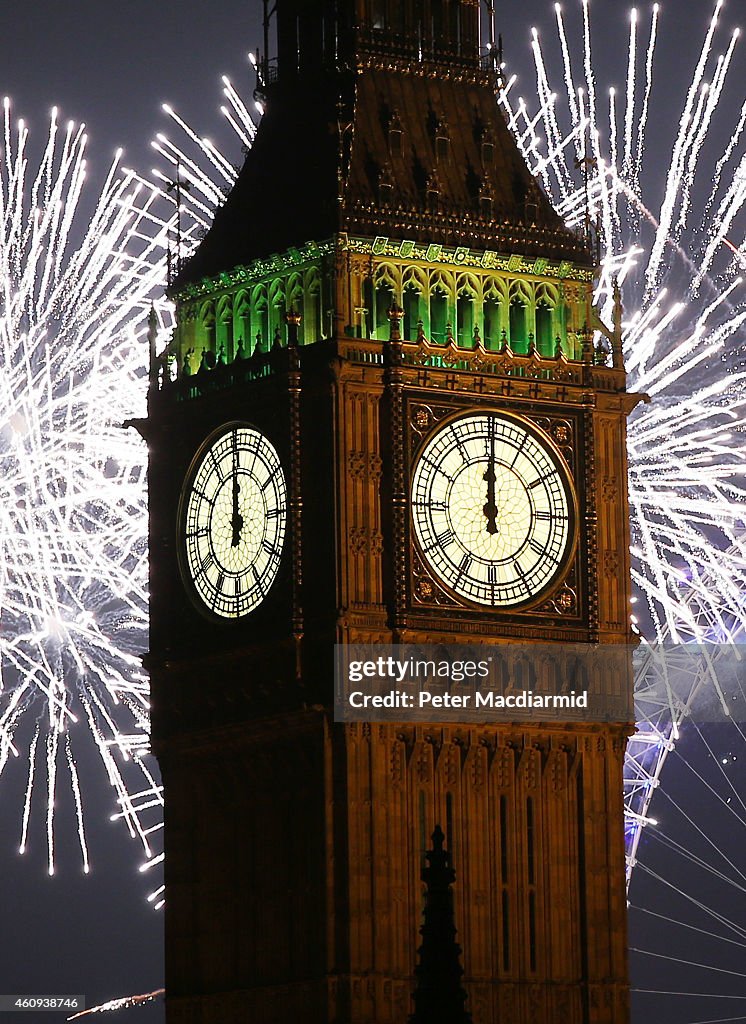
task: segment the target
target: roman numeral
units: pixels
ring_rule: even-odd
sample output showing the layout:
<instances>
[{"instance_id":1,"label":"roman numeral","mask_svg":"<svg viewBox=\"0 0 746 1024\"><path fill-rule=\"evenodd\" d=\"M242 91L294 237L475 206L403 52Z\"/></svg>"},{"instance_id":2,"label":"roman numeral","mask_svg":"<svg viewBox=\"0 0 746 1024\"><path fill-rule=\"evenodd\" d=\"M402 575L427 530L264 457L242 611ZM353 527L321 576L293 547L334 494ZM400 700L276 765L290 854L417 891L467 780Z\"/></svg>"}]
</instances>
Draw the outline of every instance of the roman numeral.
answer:
<instances>
[{"instance_id":1,"label":"roman numeral","mask_svg":"<svg viewBox=\"0 0 746 1024\"><path fill-rule=\"evenodd\" d=\"M472 556L467 553L463 557L458 567L458 575L459 577L468 573L470 567L472 562Z\"/></svg>"},{"instance_id":2,"label":"roman numeral","mask_svg":"<svg viewBox=\"0 0 746 1024\"><path fill-rule=\"evenodd\" d=\"M223 471L222 464L218 460L214 451L215 450L210 450L210 456L214 466L216 475L217 475L221 483L224 481L225 477Z\"/></svg>"},{"instance_id":3,"label":"roman numeral","mask_svg":"<svg viewBox=\"0 0 746 1024\"><path fill-rule=\"evenodd\" d=\"M204 557L200 565L198 572L200 574L205 574L214 563L214 557L212 552L208 552Z\"/></svg>"},{"instance_id":4,"label":"roman numeral","mask_svg":"<svg viewBox=\"0 0 746 1024\"><path fill-rule=\"evenodd\" d=\"M524 448L527 440L527 436L524 436L519 446L516 450L515 454L510 464L510 468L514 467L517 460Z\"/></svg>"},{"instance_id":5,"label":"roman numeral","mask_svg":"<svg viewBox=\"0 0 746 1024\"><path fill-rule=\"evenodd\" d=\"M266 553L270 555L270 558L279 558L280 552L278 548L274 546L265 538L261 541L261 547Z\"/></svg>"},{"instance_id":6,"label":"roman numeral","mask_svg":"<svg viewBox=\"0 0 746 1024\"><path fill-rule=\"evenodd\" d=\"M256 585L260 592L263 597L264 595L264 589L262 583L262 578L257 570L256 565L252 565L251 569L256 582Z\"/></svg>"},{"instance_id":7,"label":"roman numeral","mask_svg":"<svg viewBox=\"0 0 746 1024\"><path fill-rule=\"evenodd\" d=\"M203 501L212 506L215 497L211 498L205 493L196 487L193 487L193 495L195 495Z\"/></svg>"},{"instance_id":8,"label":"roman numeral","mask_svg":"<svg viewBox=\"0 0 746 1024\"><path fill-rule=\"evenodd\" d=\"M454 442L463 462L468 464L469 460L469 456L464 445L463 439L454 430L453 434Z\"/></svg>"}]
</instances>

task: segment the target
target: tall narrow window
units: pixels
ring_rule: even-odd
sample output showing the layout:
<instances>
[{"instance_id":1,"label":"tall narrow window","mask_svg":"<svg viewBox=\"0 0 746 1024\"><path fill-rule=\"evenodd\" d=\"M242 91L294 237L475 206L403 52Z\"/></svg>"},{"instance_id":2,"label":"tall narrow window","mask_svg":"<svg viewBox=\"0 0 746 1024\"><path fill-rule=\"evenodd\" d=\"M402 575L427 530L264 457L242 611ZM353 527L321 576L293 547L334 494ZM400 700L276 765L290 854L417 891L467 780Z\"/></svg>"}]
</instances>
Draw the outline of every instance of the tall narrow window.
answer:
<instances>
[{"instance_id":1,"label":"tall narrow window","mask_svg":"<svg viewBox=\"0 0 746 1024\"><path fill-rule=\"evenodd\" d=\"M221 355L225 361L230 361L233 356L233 310L231 297L224 297L218 304L216 323L216 354Z\"/></svg>"},{"instance_id":2,"label":"tall narrow window","mask_svg":"<svg viewBox=\"0 0 746 1024\"><path fill-rule=\"evenodd\" d=\"M305 298L305 314L300 336L303 342L308 343L313 343L319 339L320 335L319 294L317 287L311 287L307 292Z\"/></svg>"},{"instance_id":3,"label":"tall narrow window","mask_svg":"<svg viewBox=\"0 0 746 1024\"><path fill-rule=\"evenodd\" d=\"M417 335L417 325L420 318L420 297L418 292L412 287L408 287L404 290L403 299L403 309L404 313L403 322L403 339L410 341L416 340Z\"/></svg>"},{"instance_id":4,"label":"tall narrow window","mask_svg":"<svg viewBox=\"0 0 746 1024\"><path fill-rule=\"evenodd\" d=\"M536 828L534 798L527 796L526 803L526 863L528 890L529 942L529 963L531 971L535 971L537 958L536 951L537 940L536 925Z\"/></svg>"},{"instance_id":5,"label":"tall narrow window","mask_svg":"<svg viewBox=\"0 0 746 1024\"><path fill-rule=\"evenodd\" d=\"M197 355L199 360L200 352L200 348L206 352L214 352L215 344L215 310L210 302L204 304L200 311L200 315L198 335L198 350Z\"/></svg>"},{"instance_id":6,"label":"tall narrow window","mask_svg":"<svg viewBox=\"0 0 746 1024\"><path fill-rule=\"evenodd\" d=\"M379 340L384 340L388 338L390 327L388 317L388 311L392 306L394 297L391 288L387 285L379 285L375 291L375 322L376 328L375 337Z\"/></svg>"},{"instance_id":7,"label":"tall narrow window","mask_svg":"<svg viewBox=\"0 0 746 1024\"><path fill-rule=\"evenodd\" d=\"M506 795L501 795L499 803L499 837L500 859L500 880L502 888L501 897L502 964L504 972L510 970L510 926L508 880L509 875L508 852L508 807Z\"/></svg>"},{"instance_id":8,"label":"tall narrow window","mask_svg":"<svg viewBox=\"0 0 746 1024\"><path fill-rule=\"evenodd\" d=\"M517 352L525 352L527 340L526 329L526 309L524 305L517 301L513 301L510 306L510 311L509 315L510 323L510 345L513 350Z\"/></svg>"},{"instance_id":9,"label":"tall narrow window","mask_svg":"<svg viewBox=\"0 0 746 1024\"><path fill-rule=\"evenodd\" d=\"M536 343L540 354L549 356L553 354L554 343L552 336L552 316L551 309L546 305L542 303L536 307Z\"/></svg>"},{"instance_id":10,"label":"tall narrow window","mask_svg":"<svg viewBox=\"0 0 746 1024\"><path fill-rule=\"evenodd\" d=\"M425 861L425 854L428 848L427 824L426 819L426 804L424 791L419 791L419 804L418 808L419 814L419 845L421 861L424 866Z\"/></svg>"},{"instance_id":11,"label":"tall narrow window","mask_svg":"<svg viewBox=\"0 0 746 1024\"><path fill-rule=\"evenodd\" d=\"M493 298L489 298L484 301L483 309L484 323L483 331L484 339L484 344L486 348L498 348L500 344L499 309L499 303Z\"/></svg>"},{"instance_id":12,"label":"tall narrow window","mask_svg":"<svg viewBox=\"0 0 746 1024\"><path fill-rule=\"evenodd\" d=\"M372 26L375 30L382 30L386 27L385 8L385 0L373 0L372 7L372 13L373 17Z\"/></svg>"},{"instance_id":13,"label":"tall narrow window","mask_svg":"<svg viewBox=\"0 0 746 1024\"><path fill-rule=\"evenodd\" d=\"M269 327L270 327L268 306L265 300L256 307L254 313L254 326L256 330L255 336L252 340L252 350L263 352L269 351L271 340L269 334Z\"/></svg>"},{"instance_id":14,"label":"tall narrow window","mask_svg":"<svg viewBox=\"0 0 746 1024\"><path fill-rule=\"evenodd\" d=\"M510 968L510 929L509 906L509 898L507 889L503 889L502 894L501 906L502 914L502 943L503 947L502 952L503 970L507 972Z\"/></svg>"},{"instance_id":15,"label":"tall narrow window","mask_svg":"<svg viewBox=\"0 0 746 1024\"><path fill-rule=\"evenodd\" d=\"M446 329L448 312L447 307L447 297L441 290L436 290L431 294L430 301L430 310L431 338L433 342L440 344L445 344L446 336Z\"/></svg>"},{"instance_id":16,"label":"tall narrow window","mask_svg":"<svg viewBox=\"0 0 746 1024\"><path fill-rule=\"evenodd\" d=\"M529 965L532 972L536 971L537 959L536 909L536 894L532 890L529 894Z\"/></svg>"},{"instance_id":17,"label":"tall narrow window","mask_svg":"<svg viewBox=\"0 0 746 1024\"><path fill-rule=\"evenodd\" d=\"M474 303L471 296L466 294L460 294L457 299L457 342L460 347L465 348L469 348L473 347L474 314Z\"/></svg>"}]
</instances>

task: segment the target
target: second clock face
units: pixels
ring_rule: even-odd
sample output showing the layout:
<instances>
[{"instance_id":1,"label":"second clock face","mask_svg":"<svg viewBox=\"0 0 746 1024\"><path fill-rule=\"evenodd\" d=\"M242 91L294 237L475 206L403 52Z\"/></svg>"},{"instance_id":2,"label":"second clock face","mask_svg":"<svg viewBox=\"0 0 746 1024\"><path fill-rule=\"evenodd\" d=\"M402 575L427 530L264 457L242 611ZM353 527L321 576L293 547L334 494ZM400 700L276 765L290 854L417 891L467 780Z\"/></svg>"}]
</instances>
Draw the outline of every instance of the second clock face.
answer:
<instances>
[{"instance_id":1,"label":"second clock face","mask_svg":"<svg viewBox=\"0 0 746 1024\"><path fill-rule=\"evenodd\" d=\"M483 412L460 416L444 424L427 442L414 468L411 497L414 532L423 558L435 576L458 595L482 606L507 607L523 604L535 598L555 580L566 561L572 541L573 502L570 482L550 441L528 423L500 414Z\"/></svg>"},{"instance_id":2,"label":"second clock face","mask_svg":"<svg viewBox=\"0 0 746 1024\"><path fill-rule=\"evenodd\" d=\"M277 451L265 436L248 424L234 423L225 426L205 444L196 461L196 467L188 480L183 496L180 528L182 536L182 568L190 586L204 607L220 618L239 618L249 613L263 601L278 573L286 528L286 484Z\"/></svg>"}]
</instances>

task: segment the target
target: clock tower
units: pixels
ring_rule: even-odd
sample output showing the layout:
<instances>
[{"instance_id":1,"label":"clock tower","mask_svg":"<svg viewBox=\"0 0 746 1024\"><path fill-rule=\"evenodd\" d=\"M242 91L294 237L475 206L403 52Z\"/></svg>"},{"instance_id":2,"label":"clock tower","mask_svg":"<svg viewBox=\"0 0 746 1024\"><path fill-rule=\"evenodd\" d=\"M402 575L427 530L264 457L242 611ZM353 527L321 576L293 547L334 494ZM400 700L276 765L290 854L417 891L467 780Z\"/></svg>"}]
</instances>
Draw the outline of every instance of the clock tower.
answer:
<instances>
[{"instance_id":1,"label":"clock tower","mask_svg":"<svg viewBox=\"0 0 746 1024\"><path fill-rule=\"evenodd\" d=\"M623 753L632 718L631 667L586 682L617 703L615 720L334 722L334 644L479 644L494 652L511 642L547 647L630 644L625 423L635 399L626 393L619 308L613 328L600 325L592 306L594 264L586 239L564 226L521 159L497 103L493 54L480 57L479 5L473 0L276 0L277 59L261 59L259 89L266 113L238 181L199 248L171 283L179 323L166 351L151 366L148 421L150 507L152 738L165 786L167 1017L169 1024L404 1024L410 1012L423 903L421 859L438 824L458 876L453 895L469 1010L474 1024L623 1024L628 1018L622 786Z\"/></svg>"}]
</instances>

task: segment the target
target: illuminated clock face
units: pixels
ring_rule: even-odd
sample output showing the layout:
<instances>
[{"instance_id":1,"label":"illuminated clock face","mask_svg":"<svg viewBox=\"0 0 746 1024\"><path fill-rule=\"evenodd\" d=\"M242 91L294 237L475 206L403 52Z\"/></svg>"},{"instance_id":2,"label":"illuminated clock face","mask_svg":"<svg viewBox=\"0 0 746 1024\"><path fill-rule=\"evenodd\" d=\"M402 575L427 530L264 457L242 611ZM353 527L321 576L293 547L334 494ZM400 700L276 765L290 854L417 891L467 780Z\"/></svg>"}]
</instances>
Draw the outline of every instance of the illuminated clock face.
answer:
<instances>
[{"instance_id":1,"label":"illuminated clock face","mask_svg":"<svg viewBox=\"0 0 746 1024\"><path fill-rule=\"evenodd\" d=\"M210 438L198 455L183 494L180 518L182 571L199 600L212 614L225 619L237 619L250 613L264 600L278 573L286 529L286 482L276 449L262 433L247 424L231 422Z\"/></svg>"},{"instance_id":2,"label":"illuminated clock face","mask_svg":"<svg viewBox=\"0 0 746 1024\"><path fill-rule=\"evenodd\" d=\"M555 580L565 562L572 542L573 501L571 487L559 455L546 437L528 423L500 414L482 412L464 415L443 425L426 443L414 468L411 497L414 534L423 558L435 576L456 594L480 605L504 608L522 604L538 596Z\"/></svg>"}]
</instances>

